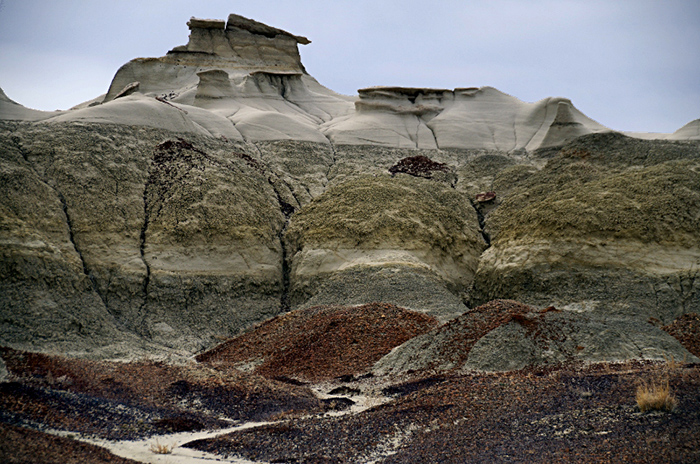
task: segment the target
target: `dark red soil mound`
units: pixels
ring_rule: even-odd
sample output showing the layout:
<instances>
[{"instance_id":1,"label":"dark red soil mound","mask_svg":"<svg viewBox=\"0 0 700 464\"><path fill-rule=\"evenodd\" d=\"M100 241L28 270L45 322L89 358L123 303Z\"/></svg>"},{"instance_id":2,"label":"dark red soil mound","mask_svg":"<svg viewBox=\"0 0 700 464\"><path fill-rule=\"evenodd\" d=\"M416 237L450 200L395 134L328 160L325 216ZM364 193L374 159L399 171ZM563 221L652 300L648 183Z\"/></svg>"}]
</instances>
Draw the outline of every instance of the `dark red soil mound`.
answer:
<instances>
[{"instance_id":1,"label":"dark red soil mound","mask_svg":"<svg viewBox=\"0 0 700 464\"><path fill-rule=\"evenodd\" d=\"M700 358L700 316L696 313L691 313L680 316L672 323L661 328L678 340L690 353Z\"/></svg>"},{"instance_id":2,"label":"dark red soil mound","mask_svg":"<svg viewBox=\"0 0 700 464\"><path fill-rule=\"evenodd\" d=\"M134 461L116 456L107 450L103 448L71 439L56 436L24 428L11 426L0 423L0 461L4 464L67 464L71 463L92 464L137 464Z\"/></svg>"},{"instance_id":3,"label":"dark red soil mound","mask_svg":"<svg viewBox=\"0 0 700 464\"><path fill-rule=\"evenodd\" d=\"M256 361L260 362L253 372L272 378L288 377L311 381L318 381L364 373L378 360L392 349L413 337L427 332L436 327L439 321L425 314L407 310L390 304L373 303L357 307L322 306L296 311L279 316L238 337L228 341L198 356L197 360L221 367Z\"/></svg>"},{"instance_id":4,"label":"dark red soil mound","mask_svg":"<svg viewBox=\"0 0 700 464\"><path fill-rule=\"evenodd\" d=\"M665 364L646 362L631 362L623 365L599 365L586 368L567 367L545 370L531 370L488 375L450 375L416 380L389 388L401 395L394 401L353 416L300 419L190 443L186 446L211 452L270 462L321 462L328 463L371 462L396 463L535 462L539 463L700 462L700 367L690 365L670 373L670 388L679 401L673 413L663 412L640 413L635 400L635 391L641 380L667 372Z\"/></svg>"},{"instance_id":5,"label":"dark red soil mound","mask_svg":"<svg viewBox=\"0 0 700 464\"><path fill-rule=\"evenodd\" d=\"M308 388L286 384L255 375L233 371L224 373L200 365L176 366L151 362L130 363L100 362L34 353L28 353L2 348L0 352L12 377L12 382L0 383L0 422L14 424L47 425L56 429L95 434L107 438L135 438L157 433L214 428L228 424L218 419L222 416L236 420L263 420L297 412L306 414L321 411L323 406Z\"/></svg>"}]
</instances>

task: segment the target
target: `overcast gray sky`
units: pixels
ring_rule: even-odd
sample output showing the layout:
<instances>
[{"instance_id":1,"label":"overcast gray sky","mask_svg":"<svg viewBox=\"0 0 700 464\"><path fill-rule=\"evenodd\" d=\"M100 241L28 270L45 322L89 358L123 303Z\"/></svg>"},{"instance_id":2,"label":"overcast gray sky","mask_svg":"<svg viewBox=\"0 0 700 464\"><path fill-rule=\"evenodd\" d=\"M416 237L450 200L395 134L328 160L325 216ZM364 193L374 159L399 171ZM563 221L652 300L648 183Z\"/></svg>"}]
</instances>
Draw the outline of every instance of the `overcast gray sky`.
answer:
<instances>
[{"instance_id":1,"label":"overcast gray sky","mask_svg":"<svg viewBox=\"0 0 700 464\"><path fill-rule=\"evenodd\" d=\"M550 96L569 97L581 112L615 130L671 132L700 116L700 0L443 0L373 0L244 0L171 0L0 0L0 85L10 98L35 109L65 109L105 93L117 69L132 58L164 55L172 47L186 43L189 32L186 23L190 16L225 19L229 13L236 13L309 38L313 43L299 48L307 71L323 85L343 94L354 95L358 88L379 85L451 88L489 85L529 103Z\"/></svg>"}]
</instances>

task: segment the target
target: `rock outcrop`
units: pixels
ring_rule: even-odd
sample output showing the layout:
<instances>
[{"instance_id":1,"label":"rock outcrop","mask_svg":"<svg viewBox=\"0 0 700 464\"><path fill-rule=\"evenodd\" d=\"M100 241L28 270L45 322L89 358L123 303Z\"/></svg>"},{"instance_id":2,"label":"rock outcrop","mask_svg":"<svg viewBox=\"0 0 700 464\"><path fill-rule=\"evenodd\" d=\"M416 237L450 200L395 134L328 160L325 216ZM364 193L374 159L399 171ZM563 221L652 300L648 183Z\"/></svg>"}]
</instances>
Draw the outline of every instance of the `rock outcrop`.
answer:
<instances>
[{"instance_id":1,"label":"rock outcrop","mask_svg":"<svg viewBox=\"0 0 700 464\"><path fill-rule=\"evenodd\" d=\"M697 278L700 267L700 151L697 144L660 141L640 141L616 134L582 136L565 147L539 171L526 178L518 186L511 183L503 202L486 220L486 230L490 234L492 246L482 255L471 300L477 305L497 297L506 297L537 305L553 305L578 311L620 315L646 320L651 317L666 323L687 312L697 312L700 304L700 282Z\"/></svg>"},{"instance_id":2,"label":"rock outcrop","mask_svg":"<svg viewBox=\"0 0 700 464\"><path fill-rule=\"evenodd\" d=\"M189 42L158 58L136 58L119 69L105 97L54 114L26 109L0 93L0 243L0 344L20 349L58 351L97 358L196 353L290 309L305 311L318 305L395 304L447 324L396 349L376 366L377 372L399 372L435 364L441 369L497 370L572 360L587 361L691 355L658 328L700 311L700 139L697 120L671 134L622 135L596 123L563 97L527 103L490 87L447 89L370 87L349 98L325 88L305 71L297 51L308 39L232 14L227 21L191 18ZM561 312L526 310L480 334L458 362L440 360L435 345L463 336L484 312L473 308L503 297L541 308L555 306ZM535 325L543 330L545 344L531 330Z\"/></svg>"},{"instance_id":3,"label":"rock outcrop","mask_svg":"<svg viewBox=\"0 0 700 464\"><path fill-rule=\"evenodd\" d=\"M198 73L210 69L224 70L236 73L268 72L282 74L298 74L304 71L297 48L298 44L309 44L309 40L237 15L231 14L226 22L222 20L209 20L193 18L189 21L190 35L188 44L172 48L165 57L153 59L135 59L123 66L117 73L105 98L105 102L112 101L124 87L132 82L139 82L142 93L164 94L168 95L176 88L196 87Z\"/></svg>"},{"instance_id":4,"label":"rock outcrop","mask_svg":"<svg viewBox=\"0 0 700 464\"><path fill-rule=\"evenodd\" d=\"M94 125L6 126L3 131L3 204L2 315L3 343L20 347L49 346L78 351L133 337L190 353L210 344L215 336L230 336L253 323L277 314L283 289L283 269L280 235L285 220L278 198L265 173L259 170L243 145L190 137L188 143L169 132L123 126Z\"/></svg>"},{"instance_id":5,"label":"rock outcrop","mask_svg":"<svg viewBox=\"0 0 700 464\"><path fill-rule=\"evenodd\" d=\"M547 146L559 145L580 135L608 130L574 108L569 100L548 98L535 103L526 103L490 87L458 89L453 90L385 87L376 87L359 90L360 99L355 103L356 112L325 124L323 131L336 144L367 144L405 148L434 149L484 149L510 152L521 149L534 149Z\"/></svg>"}]
</instances>

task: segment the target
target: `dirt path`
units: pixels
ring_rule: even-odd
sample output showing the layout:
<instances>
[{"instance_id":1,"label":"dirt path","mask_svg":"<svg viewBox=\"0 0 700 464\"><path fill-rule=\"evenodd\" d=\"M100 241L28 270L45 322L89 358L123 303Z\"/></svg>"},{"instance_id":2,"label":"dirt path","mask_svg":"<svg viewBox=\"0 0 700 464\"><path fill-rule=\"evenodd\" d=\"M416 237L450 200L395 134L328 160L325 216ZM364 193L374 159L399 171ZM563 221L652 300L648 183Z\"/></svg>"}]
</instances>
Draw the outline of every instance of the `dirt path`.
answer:
<instances>
[{"instance_id":1,"label":"dirt path","mask_svg":"<svg viewBox=\"0 0 700 464\"><path fill-rule=\"evenodd\" d=\"M238 426L211 431L186 432L156 436L141 440L130 440L116 441L82 438L78 440L105 448L118 456L149 464L196 464L212 462L222 462L221 456L188 448L180 447L180 445L194 440L212 438L229 433L258 427L271 424L270 422L250 422ZM254 461L235 458L230 458L223 461L238 464L255 464ZM151 449L158 446L165 447L171 450L169 454L156 454Z\"/></svg>"}]
</instances>

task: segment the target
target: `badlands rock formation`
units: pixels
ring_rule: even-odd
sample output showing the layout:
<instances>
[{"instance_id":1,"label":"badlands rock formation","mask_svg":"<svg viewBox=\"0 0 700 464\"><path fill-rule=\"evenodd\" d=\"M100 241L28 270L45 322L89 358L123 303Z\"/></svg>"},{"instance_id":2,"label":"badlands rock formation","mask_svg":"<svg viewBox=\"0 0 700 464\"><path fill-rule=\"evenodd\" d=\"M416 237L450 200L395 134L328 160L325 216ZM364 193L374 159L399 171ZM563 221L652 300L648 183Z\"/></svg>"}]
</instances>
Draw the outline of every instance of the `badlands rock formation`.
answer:
<instances>
[{"instance_id":1,"label":"badlands rock formation","mask_svg":"<svg viewBox=\"0 0 700 464\"><path fill-rule=\"evenodd\" d=\"M541 321L572 337L546 355L517 322L492 326L460 368L498 370L577 357L583 361L692 356L659 327L700 309L700 119L671 134L619 134L595 122L562 97L527 103L490 87L446 89L375 87L360 90L357 97L342 96L322 86L304 70L297 48L310 40L233 14L226 20L190 19L190 41L159 58L136 58L118 70L105 96L58 113L28 110L0 93L0 241L0 344L18 349L56 351L101 358L197 353L285 311L324 305L394 304L450 323L397 348L378 364L377 371L398 372L448 332L463 330L462 319L481 315L474 308L494 299L508 298L541 308L553 306L559 311L543 315ZM506 365L493 356L528 351L532 355ZM624 340L603 334L626 333Z\"/></svg>"}]
</instances>

